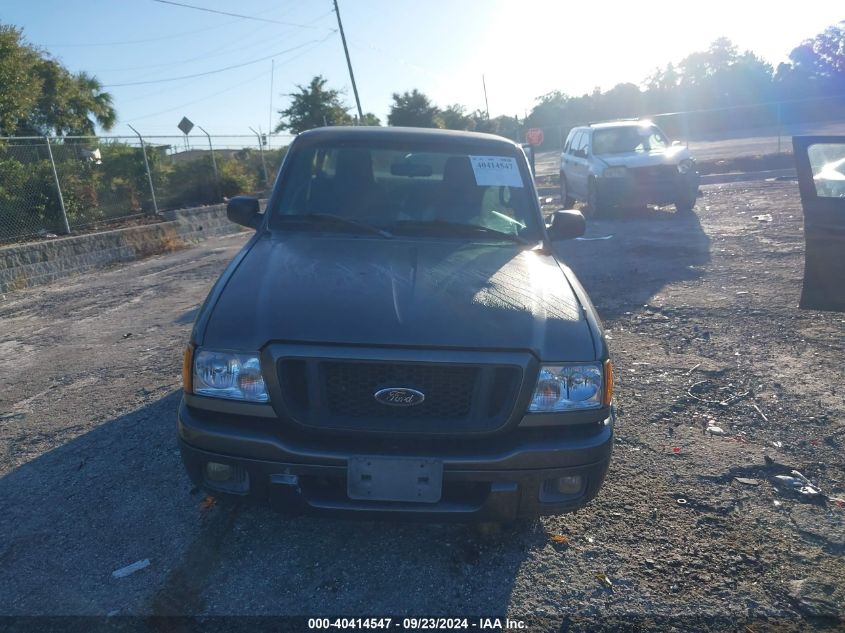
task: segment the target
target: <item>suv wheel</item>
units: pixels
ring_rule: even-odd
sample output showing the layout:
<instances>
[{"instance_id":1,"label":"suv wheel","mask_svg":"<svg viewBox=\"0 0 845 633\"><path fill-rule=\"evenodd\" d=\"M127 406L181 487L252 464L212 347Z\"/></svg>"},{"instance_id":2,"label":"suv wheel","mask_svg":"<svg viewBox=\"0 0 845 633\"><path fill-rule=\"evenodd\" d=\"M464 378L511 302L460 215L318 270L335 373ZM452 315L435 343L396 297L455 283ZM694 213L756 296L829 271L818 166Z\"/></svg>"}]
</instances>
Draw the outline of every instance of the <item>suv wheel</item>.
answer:
<instances>
[{"instance_id":1,"label":"suv wheel","mask_svg":"<svg viewBox=\"0 0 845 633\"><path fill-rule=\"evenodd\" d=\"M588 214L592 217L597 218L602 216L605 210L601 205L597 186L595 179L591 178L588 182L587 201L586 199Z\"/></svg>"},{"instance_id":2,"label":"suv wheel","mask_svg":"<svg viewBox=\"0 0 845 633\"><path fill-rule=\"evenodd\" d=\"M564 173L561 170L560 175L560 195L562 208L566 209L570 209L574 206L575 200L574 198L568 195L568 187Z\"/></svg>"}]
</instances>

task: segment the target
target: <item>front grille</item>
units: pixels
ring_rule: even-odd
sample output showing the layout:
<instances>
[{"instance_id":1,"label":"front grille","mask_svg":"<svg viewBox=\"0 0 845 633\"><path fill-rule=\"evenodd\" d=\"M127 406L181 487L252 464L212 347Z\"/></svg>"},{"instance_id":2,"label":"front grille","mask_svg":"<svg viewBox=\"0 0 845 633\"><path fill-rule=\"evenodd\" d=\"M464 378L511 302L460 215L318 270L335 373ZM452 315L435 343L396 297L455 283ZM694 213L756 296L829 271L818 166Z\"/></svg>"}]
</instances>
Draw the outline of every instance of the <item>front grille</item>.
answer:
<instances>
[{"instance_id":1,"label":"front grille","mask_svg":"<svg viewBox=\"0 0 845 633\"><path fill-rule=\"evenodd\" d=\"M462 418L469 415L479 373L478 368L472 367L374 363L327 362L322 364L329 410L332 415L358 417L407 417ZM425 394L424 402L414 406L398 408L382 404L374 398L375 391L389 387L404 387L418 390Z\"/></svg>"},{"instance_id":2,"label":"front grille","mask_svg":"<svg viewBox=\"0 0 845 633\"><path fill-rule=\"evenodd\" d=\"M440 363L404 362L387 362L356 360L285 358L278 362L279 383L284 404L293 419L304 425L317 428L394 433L459 433L493 431L505 424L509 418L520 391L523 371L521 367ZM417 405L405 407L390 406L375 399L375 392L391 387L414 389L425 394L424 400Z\"/></svg>"},{"instance_id":3,"label":"front grille","mask_svg":"<svg viewBox=\"0 0 845 633\"><path fill-rule=\"evenodd\" d=\"M677 169L674 165L658 165L652 166L631 168L629 172L638 183L646 186L658 184L666 184L673 183L676 179L678 174Z\"/></svg>"}]
</instances>

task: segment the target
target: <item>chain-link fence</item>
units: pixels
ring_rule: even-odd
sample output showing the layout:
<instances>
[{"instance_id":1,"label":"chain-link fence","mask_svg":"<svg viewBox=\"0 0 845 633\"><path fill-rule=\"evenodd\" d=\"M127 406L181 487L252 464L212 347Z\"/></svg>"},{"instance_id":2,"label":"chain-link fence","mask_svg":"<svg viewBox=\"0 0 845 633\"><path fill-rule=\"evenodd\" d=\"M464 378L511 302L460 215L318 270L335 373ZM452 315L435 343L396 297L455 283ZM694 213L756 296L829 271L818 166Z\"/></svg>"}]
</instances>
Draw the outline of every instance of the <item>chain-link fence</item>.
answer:
<instances>
[{"instance_id":1,"label":"chain-link fence","mask_svg":"<svg viewBox=\"0 0 845 633\"><path fill-rule=\"evenodd\" d=\"M286 150L287 138L251 136L190 136L137 137L0 137L0 243L87 230L122 220L156 216L166 210L218 203L226 197L241 194L259 194L269 189Z\"/></svg>"}]
</instances>

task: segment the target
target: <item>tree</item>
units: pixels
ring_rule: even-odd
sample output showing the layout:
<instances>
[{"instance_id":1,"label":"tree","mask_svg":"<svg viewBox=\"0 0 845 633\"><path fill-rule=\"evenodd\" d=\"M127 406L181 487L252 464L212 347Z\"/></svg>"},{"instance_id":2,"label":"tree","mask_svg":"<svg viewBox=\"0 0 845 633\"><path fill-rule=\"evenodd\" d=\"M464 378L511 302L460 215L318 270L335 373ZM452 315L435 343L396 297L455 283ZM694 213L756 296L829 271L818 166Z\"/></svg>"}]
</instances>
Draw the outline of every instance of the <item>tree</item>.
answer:
<instances>
[{"instance_id":1,"label":"tree","mask_svg":"<svg viewBox=\"0 0 845 633\"><path fill-rule=\"evenodd\" d=\"M792 50L789 56L789 63L779 65L776 77L778 82L796 88L807 88L811 86L829 94L840 94L845 91L845 21L841 21L811 39L806 40Z\"/></svg>"},{"instance_id":2,"label":"tree","mask_svg":"<svg viewBox=\"0 0 845 633\"><path fill-rule=\"evenodd\" d=\"M442 122L438 119L439 109L430 100L427 96L413 88L412 92L393 93L392 97L394 102L391 106L388 116L388 124L392 126L424 127L429 128L442 127Z\"/></svg>"},{"instance_id":3,"label":"tree","mask_svg":"<svg viewBox=\"0 0 845 633\"><path fill-rule=\"evenodd\" d=\"M452 104L439 112L439 127L456 130L474 130L476 126L475 120L471 114L467 114L465 107L459 104Z\"/></svg>"},{"instance_id":4,"label":"tree","mask_svg":"<svg viewBox=\"0 0 845 633\"><path fill-rule=\"evenodd\" d=\"M363 120L359 120L357 116L354 117L354 120L357 125L368 126L380 126L381 122L379 118L374 114L369 112L364 114Z\"/></svg>"},{"instance_id":5,"label":"tree","mask_svg":"<svg viewBox=\"0 0 845 633\"><path fill-rule=\"evenodd\" d=\"M343 125L352 123L353 119L348 112L349 108L341 100L342 91L326 88L328 80L321 75L314 77L307 86L296 85L298 92L292 95L291 104L285 109L277 112L282 116L275 130L277 132L288 130L295 134L321 126Z\"/></svg>"},{"instance_id":6,"label":"tree","mask_svg":"<svg viewBox=\"0 0 845 633\"><path fill-rule=\"evenodd\" d=\"M0 25L0 98L0 135L12 135L16 133L20 121L26 119L35 106L41 93L42 85L34 70L40 59L39 53L33 48L22 41L21 32L10 26Z\"/></svg>"},{"instance_id":7,"label":"tree","mask_svg":"<svg viewBox=\"0 0 845 633\"><path fill-rule=\"evenodd\" d=\"M518 117L510 117L503 115L493 118L488 118L485 112L478 110L472 115L475 122L475 130L479 132L501 135L513 140L519 140L522 136L522 126L519 122Z\"/></svg>"},{"instance_id":8,"label":"tree","mask_svg":"<svg viewBox=\"0 0 845 633\"><path fill-rule=\"evenodd\" d=\"M113 126L117 119L110 94L102 90L102 86L96 78L85 72L74 74L58 62L25 42L21 31L11 26L0 25L0 133L7 135L89 135L94 133L97 125L107 130Z\"/></svg>"}]
</instances>

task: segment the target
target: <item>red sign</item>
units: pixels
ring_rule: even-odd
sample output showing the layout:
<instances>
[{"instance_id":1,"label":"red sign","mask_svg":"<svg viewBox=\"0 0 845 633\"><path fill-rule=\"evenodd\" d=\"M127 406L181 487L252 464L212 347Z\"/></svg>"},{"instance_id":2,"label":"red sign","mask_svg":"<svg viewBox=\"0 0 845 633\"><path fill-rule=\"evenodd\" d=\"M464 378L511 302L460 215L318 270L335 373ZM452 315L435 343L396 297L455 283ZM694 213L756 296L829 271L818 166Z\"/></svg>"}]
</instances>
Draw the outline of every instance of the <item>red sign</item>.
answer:
<instances>
[{"instance_id":1,"label":"red sign","mask_svg":"<svg viewBox=\"0 0 845 633\"><path fill-rule=\"evenodd\" d=\"M526 131L526 141L533 146L537 146L543 144L544 136L542 128L532 128Z\"/></svg>"}]
</instances>

